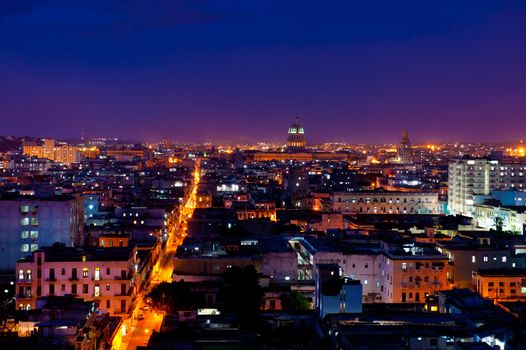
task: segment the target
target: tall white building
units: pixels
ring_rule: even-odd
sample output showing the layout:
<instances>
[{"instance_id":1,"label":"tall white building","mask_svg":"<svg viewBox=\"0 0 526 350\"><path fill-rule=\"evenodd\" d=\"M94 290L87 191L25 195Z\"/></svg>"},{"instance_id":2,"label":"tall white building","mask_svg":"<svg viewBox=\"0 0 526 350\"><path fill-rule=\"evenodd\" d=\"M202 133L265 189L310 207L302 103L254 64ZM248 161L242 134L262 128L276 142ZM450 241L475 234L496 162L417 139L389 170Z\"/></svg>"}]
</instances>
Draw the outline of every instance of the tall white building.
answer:
<instances>
[{"instance_id":1,"label":"tall white building","mask_svg":"<svg viewBox=\"0 0 526 350\"><path fill-rule=\"evenodd\" d=\"M518 163L514 163L507 161L480 159L457 159L449 163L448 206L449 213L473 216L474 212L475 196L480 195L488 195L494 190L513 190L524 191L526 188L526 161Z\"/></svg>"}]
</instances>

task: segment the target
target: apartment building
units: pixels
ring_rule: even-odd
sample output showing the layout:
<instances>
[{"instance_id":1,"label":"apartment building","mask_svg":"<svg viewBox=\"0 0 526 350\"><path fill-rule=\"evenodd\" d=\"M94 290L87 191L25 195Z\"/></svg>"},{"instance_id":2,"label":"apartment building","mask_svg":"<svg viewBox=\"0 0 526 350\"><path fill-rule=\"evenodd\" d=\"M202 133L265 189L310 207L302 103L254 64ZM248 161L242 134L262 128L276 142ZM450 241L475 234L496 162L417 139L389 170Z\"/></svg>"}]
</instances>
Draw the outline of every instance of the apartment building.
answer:
<instances>
[{"instance_id":1,"label":"apartment building","mask_svg":"<svg viewBox=\"0 0 526 350\"><path fill-rule=\"evenodd\" d=\"M414 246L412 247L405 247L401 250L385 251L382 253L381 266L381 301L387 303L423 303L427 295L433 294L440 290L452 289L452 287L448 280L451 278L451 269L446 256L433 250Z\"/></svg>"},{"instance_id":2,"label":"apartment building","mask_svg":"<svg viewBox=\"0 0 526 350\"><path fill-rule=\"evenodd\" d=\"M82 244L84 239L84 210L82 198L75 196L63 196L41 198L34 196L17 196L0 198L0 257L0 270L14 270L16 261L30 254L41 247L51 245L58 241L68 246L74 246Z\"/></svg>"},{"instance_id":3,"label":"apartment building","mask_svg":"<svg viewBox=\"0 0 526 350\"><path fill-rule=\"evenodd\" d=\"M526 269L502 268L504 269L482 269L473 272L473 289L483 297L496 300L526 300Z\"/></svg>"},{"instance_id":4,"label":"apartment building","mask_svg":"<svg viewBox=\"0 0 526 350\"><path fill-rule=\"evenodd\" d=\"M136 292L135 278L137 262L135 248L126 247L110 248L85 247L81 248L67 247L61 244L41 248L33 252L31 256L20 260L16 264L16 307L21 310L30 310L36 307L37 298L44 296L63 296L70 295L94 302L96 308L111 315L117 315L127 313Z\"/></svg>"},{"instance_id":5,"label":"apartment building","mask_svg":"<svg viewBox=\"0 0 526 350\"><path fill-rule=\"evenodd\" d=\"M448 186L448 209L450 214L460 214L469 216L473 216L476 196L485 195L489 195L492 190L513 190L522 191L526 190L526 161L519 162L504 160L472 159L458 159L450 162L448 172L449 179Z\"/></svg>"},{"instance_id":6,"label":"apartment building","mask_svg":"<svg viewBox=\"0 0 526 350\"><path fill-rule=\"evenodd\" d=\"M514 252L513 248L508 246L505 242L497 242L488 237L480 237L476 239L457 237L449 241L443 241L438 243L437 250L448 257L452 271L451 276L455 288L472 288L472 273L481 269L490 269L519 268L523 266L524 260Z\"/></svg>"}]
</instances>

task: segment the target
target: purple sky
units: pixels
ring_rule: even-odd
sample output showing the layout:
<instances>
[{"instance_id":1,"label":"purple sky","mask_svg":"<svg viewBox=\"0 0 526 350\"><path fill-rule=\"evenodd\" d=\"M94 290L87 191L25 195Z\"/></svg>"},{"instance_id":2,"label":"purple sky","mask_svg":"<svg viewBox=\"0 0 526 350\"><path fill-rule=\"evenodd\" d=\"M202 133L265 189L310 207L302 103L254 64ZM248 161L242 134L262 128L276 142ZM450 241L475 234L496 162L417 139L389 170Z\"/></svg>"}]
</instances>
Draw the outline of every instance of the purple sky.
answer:
<instances>
[{"instance_id":1,"label":"purple sky","mask_svg":"<svg viewBox=\"0 0 526 350\"><path fill-rule=\"evenodd\" d=\"M310 141L386 142L399 141L402 129L407 128L414 141L472 140L476 141L526 138L526 1L449 0L433 1L353 0L311 1L255 0L173 1L45 1L1 0L0 5L0 134L66 137L93 136L111 136L142 139L167 138L184 141L222 140L235 141L283 140L294 115L298 115Z\"/></svg>"}]
</instances>

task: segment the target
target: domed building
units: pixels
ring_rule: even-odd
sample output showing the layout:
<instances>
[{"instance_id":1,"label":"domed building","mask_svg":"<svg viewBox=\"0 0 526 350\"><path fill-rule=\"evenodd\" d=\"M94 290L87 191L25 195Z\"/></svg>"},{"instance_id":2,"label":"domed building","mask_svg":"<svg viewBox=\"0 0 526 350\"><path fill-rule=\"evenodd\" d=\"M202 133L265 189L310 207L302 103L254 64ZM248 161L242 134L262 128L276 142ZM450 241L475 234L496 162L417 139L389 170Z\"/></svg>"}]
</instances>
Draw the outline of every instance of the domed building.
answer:
<instances>
[{"instance_id":1,"label":"domed building","mask_svg":"<svg viewBox=\"0 0 526 350\"><path fill-rule=\"evenodd\" d=\"M299 123L298 117L295 117L294 122L288 130L287 147L287 151L292 152L300 152L305 150L306 146L306 142L303 127Z\"/></svg>"}]
</instances>

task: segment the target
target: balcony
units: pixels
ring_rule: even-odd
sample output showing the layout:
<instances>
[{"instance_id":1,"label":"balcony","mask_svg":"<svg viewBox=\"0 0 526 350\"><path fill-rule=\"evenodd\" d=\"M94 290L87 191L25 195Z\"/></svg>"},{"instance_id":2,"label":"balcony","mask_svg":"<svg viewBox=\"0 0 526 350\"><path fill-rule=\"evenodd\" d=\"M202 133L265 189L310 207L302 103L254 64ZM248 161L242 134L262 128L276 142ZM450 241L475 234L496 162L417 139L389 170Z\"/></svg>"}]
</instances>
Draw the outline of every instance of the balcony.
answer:
<instances>
[{"instance_id":1,"label":"balcony","mask_svg":"<svg viewBox=\"0 0 526 350\"><path fill-rule=\"evenodd\" d=\"M132 279L132 275L129 274L125 276L115 276L114 279L117 280L130 280Z\"/></svg>"},{"instance_id":2,"label":"balcony","mask_svg":"<svg viewBox=\"0 0 526 350\"><path fill-rule=\"evenodd\" d=\"M116 296L130 296L132 293L132 288L130 288L130 289L123 293L122 291L114 294Z\"/></svg>"},{"instance_id":3,"label":"balcony","mask_svg":"<svg viewBox=\"0 0 526 350\"><path fill-rule=\"evenodd\" d=\"M32 298L32 294L17 294L16 297L18 299L30 299Z\"/></svg>"}]
</instances>

